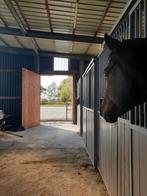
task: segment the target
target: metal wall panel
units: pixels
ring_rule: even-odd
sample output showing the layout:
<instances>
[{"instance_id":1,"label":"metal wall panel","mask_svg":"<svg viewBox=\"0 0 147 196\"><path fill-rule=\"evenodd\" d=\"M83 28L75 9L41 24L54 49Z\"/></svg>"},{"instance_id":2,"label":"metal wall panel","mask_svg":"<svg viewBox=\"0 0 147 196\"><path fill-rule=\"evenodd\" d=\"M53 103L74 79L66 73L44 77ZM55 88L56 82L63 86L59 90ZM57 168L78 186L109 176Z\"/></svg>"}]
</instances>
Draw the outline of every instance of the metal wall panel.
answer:
<instances>
[{"instance_id":1,"label":"metal wall panel","mask_svg":"<svg viewBox=\"0 0 147 196\"><path fill-rule=\"evenodd\" d=\"M80 114L81 116L80 111L80 104L78 104L77 107L77 124L80 129Z\"/></svg>"},{"instance_id":2,"label":"metal wall panel","mask_svg":"<svg viewBox=\"0 0 147 196\"><path fill-rule=\"evenodd\" d=\"M117 127L118 126L107 123L100 117L99 122L100 122L99 133L99 162L98 167L101 174L109 192L112 196L118 196L117 191Z\"/></svg>"},{"instance_id":3,"label":"metal wall panel","mask_svg":"<svg viewBox=\"0 0 147 196\"><path fill-rule=\"evenodd\" d=\"M87 132L86 137L87 135L86 140L86 148L90 158L93 164L94 164L94 111L92 110L87 108L86 111L87 109L87 120L86 118L87 125L86 134Z\"/></svg>"},{"instance_id":4,"label":"metal wall panel","mask_svg":"<svg viewBox=\"0 0 147 196\"><path fill-rule=\"evenodd\" d=\"M0 97L6 96L9 97L11 96L16 97L20 97L21 95L21 73L19 71L11 70L9 71L5 70L1 70L0 73Z\"/></svg>"},{"instance_id":5,"label":"metal wall panel","mask_svg":"<svg viewBox=\"0 0 147 196\"><path fill-rule=\"evenodd\" d=\"M145 196L147 195L146 191L147 173L147 155L146 151L147 145L147 134L146 129L143 128L142 131L137 127L139 126L136 126L132 127L132 145L133 143L132 149L133 153L132 157L133 167L133 196Z\"/></svg>"},{"instance_id":6,"label":"metal wall panel","mask_svg":"<svg viewBox=\"0 0 147 196\"><path fill-rule=\"evenodd\" d=\"M49 71L53 71L53 57L40 56L40 74L47 74Z\"/></svg>"},{"instance_id":7,"label":"metal wall panel","mask_svg":"<svg viewBox=\"0 0 147 196\"><path fill-rule=\"evenodd\" d=\"M131 166L131 132L130 125L126 123L126 121L122 119L119 119L118 122L118 196L131 196L132 194L132 182L131 177L132 179Z\"/></svg>"},{"instance_id":8,"label":"metal wall panel","mask_svg":"<svg viewBox=\"0 0 147 196\"><path fill-rule=\"evenodd\" d=\"M4 113L9 115L8 120L8 124L10 124L16 126L20 126L21 124L21 77L21 73L22 67L29 69L33 71L36 71L35 61L34 60L34 56L29 55L13 54L0 53L0 109L4 110Z\"/></svg>"},{"instance_id":9,"label":"metal wall panel","mask_svg":"<svg viewBox=\"0 0 147 196\"><path fill-rule=\"evenodd\" d=\"M5 113L6 114L10 115L7 119L8 124L15 125L13 126L17 126L21 125L21 103L20 99L13 99L9 98L11 99L3 98L5 99L0 99L0 109L2 109Z\"/></svg>"},{"instance_id":10,"label":"metal wall panel","mask_svg":"<svg viewBox=\"0 0 147 196\"><path fill-rule=\"evenodd\" d=\"M21 68L24 67L27 69L29 69L33 71L37 70L36 69L34 61L34 56L32 55L27 55L23 54L25 55L19 54L12 54L2 53L1 51L0 56L0 69L4 69L11 70L21 71Z\"/></svg>"},{"instance_id":11,"label":"metal wall panel","mask_svg":"<svg viewBox=\"0 0 147 196\"><path fill-rule=\"evenodd\" d=\"M76 59L70 59L69 64L69 71L77 71L78 72L80 68L80 60Z\"/></svg>"},{"instance_id":12,"label":"metal wall panel","mask_svg":"<svg viewBox=\"0 0 147 196\"><path fill-rule=\"evenodd\" d=\"M82 107L83 111L83 131L82 135L85 143L85 147L87 144L87 111L86 107Z\"/></svg>"},{"instance_id":13,"label":"metal wall panel","mask_svg":"<svg viewBox=\"0 0 147 196\"><path fill-rule=\"evenodd\" d=\"M100 117L99 124L99 132L100 132L98 140L99 142L99 163L98 167L100 171L108 189L111 195L124 196L146 196L146 183L147 179L146 175L147 171L147 158L144 148L145 150L147 146L146 123L146 102L140 106L137 106L130 111L123 115L114 126L107 123ZM111 35L119 40L126 39L130 38L144 37L144 29L146 28L146 24L144 24L146 13L145 6L147 1L140 0L132 1L129 7L124 14L115 28L111 31ZM105 46L104 50L99 57L99 95L99 99L103 98L105 91L105 80L103 72L104 69L107 64L108 58L110 52ZM112 178L116 182L115 184L112 184ZM114 156L112 159L112 151ZM115 158L114 153L116 156Z\"/></svg>"}]
</instances>

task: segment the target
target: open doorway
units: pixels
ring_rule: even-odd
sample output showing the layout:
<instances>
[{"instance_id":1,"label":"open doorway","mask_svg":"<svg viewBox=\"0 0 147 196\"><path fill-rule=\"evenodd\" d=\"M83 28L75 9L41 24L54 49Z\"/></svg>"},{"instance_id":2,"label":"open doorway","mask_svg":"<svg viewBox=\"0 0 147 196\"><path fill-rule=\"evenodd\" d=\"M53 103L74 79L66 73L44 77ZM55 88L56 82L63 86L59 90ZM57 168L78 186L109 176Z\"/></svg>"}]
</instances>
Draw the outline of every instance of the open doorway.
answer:
<instances>
[{"instance_id":1,"label":"open doorway","mask_svg":"<svg viewBox=\"0 0 147 196\"><path fill-rule=\"evenodd\" d=\"M61 120L68 121L72 121L73 117L72 114L73 114L72 110L73 106L73 76L69 75L48 75L44 76L44 74L41 78L40 83L41 81L40 87L41 85L40 92L40 121L56 121Z\"/></svg>"}]
</instances>

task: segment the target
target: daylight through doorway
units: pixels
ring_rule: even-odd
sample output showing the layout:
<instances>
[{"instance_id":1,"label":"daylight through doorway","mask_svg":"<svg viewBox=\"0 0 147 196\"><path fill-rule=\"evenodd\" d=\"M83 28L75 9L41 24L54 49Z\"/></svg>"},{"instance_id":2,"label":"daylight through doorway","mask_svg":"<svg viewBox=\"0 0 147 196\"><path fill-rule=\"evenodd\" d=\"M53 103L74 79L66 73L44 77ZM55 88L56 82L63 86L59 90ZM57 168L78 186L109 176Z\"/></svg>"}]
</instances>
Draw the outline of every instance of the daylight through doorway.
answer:
<instances>
[{"instance_id":1,"label":"daylight through doorway","mask_svg":"<svg viewBox=\"0 0 147 196\"><path fill-rule=\"evenodd\" d=\"M40 121L59 121L57 120L71 121L72 119L73 91L73 78L72 76L64 75L53 75L51 76L41 76L41 80L40 97Z\"/></svg>"}]
</instances>

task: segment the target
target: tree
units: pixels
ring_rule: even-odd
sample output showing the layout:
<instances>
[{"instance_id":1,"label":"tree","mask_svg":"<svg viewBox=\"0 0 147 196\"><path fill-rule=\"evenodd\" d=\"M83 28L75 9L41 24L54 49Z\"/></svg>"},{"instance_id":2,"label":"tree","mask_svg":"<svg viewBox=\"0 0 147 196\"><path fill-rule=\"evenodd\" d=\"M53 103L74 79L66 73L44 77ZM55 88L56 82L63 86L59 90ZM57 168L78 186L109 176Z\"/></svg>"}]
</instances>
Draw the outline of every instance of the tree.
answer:
<instances>
[{"instance_id":1,"label":"tree","mask_svg":"<svg viewBox=\"0 0 147 196\"><path fill-rule=\"evenodd\" d=\"M72 85L72 79L73 78L69 77L68 78L63 80L61 83L61 84L58 89L59 90L59 94L58 95L61 100L61 101L65 102L73 100L72 99L72 88L73 90Z\"/></svg>"},{"instance_id":2,"label":"tree","mask_svg":"<svg viewBox=\"0 0 147 196\"><path fill-rule=\"evenodd\" d=\"M58 88L55 82L54 82L50 84L47 89L47 95L49 100L55 100L57 98L58 92Z\"/></svg>"},{"instance_id":3,"label":"tree","mask_svg":"<svg viewBox=\"0 0 147 196\"><path fill-rule=\"evenodd\" d=\"M47 89L42 86L40 88L41 97L43 97L43 99L46 95Z\"/></svg>"}]
</instances>

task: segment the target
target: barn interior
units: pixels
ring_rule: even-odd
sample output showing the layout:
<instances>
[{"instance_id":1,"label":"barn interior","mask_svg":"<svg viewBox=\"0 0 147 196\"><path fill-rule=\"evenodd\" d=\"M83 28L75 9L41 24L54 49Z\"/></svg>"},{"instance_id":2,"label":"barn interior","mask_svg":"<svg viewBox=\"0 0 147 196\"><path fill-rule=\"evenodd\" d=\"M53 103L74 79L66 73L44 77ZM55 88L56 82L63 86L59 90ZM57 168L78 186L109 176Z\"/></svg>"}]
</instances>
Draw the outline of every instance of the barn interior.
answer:
<instances>
[{"instance_id":1,"label":"barn interior","mask_svg":"<svg viewBox=\"0 0 147 196\"><path fill-rule=\"evenodd\" d=\"M107 64L109 53L108 49L104 46L104 34L106 33L119 40L125 39L147 37L147 4L146 0L47 0L0 0L0 108L8 117L8 123L14 127L13 132L24 129L31 130L40 127L40 75L69 75L73 77L73 82L72 123L77 126L86 150L92 164L99 172L103 180L109 194L113 196L146 196L146 186L147 156L144 150L147 146L146 123L146 103L135 107L118 119L117 123L111 124L106 122L100 115L99 111L101 98L104 96L106 86L103 71ZM65 58L69 59L68 70L54 70L54 57ZM10 194L2 192L4 196ZM0 149L6 153L3 147ZM26 195L34 195L27 192ZM92 192L86 194L92 196ZM65 195L59 192L57 195ZM68 143L67 148L71 148ZM18 148L22 146L20 143ZM13 195L17 195L16 191ZM41 195L48 195L44 193Z\"/></svg>"}]
</instances>

